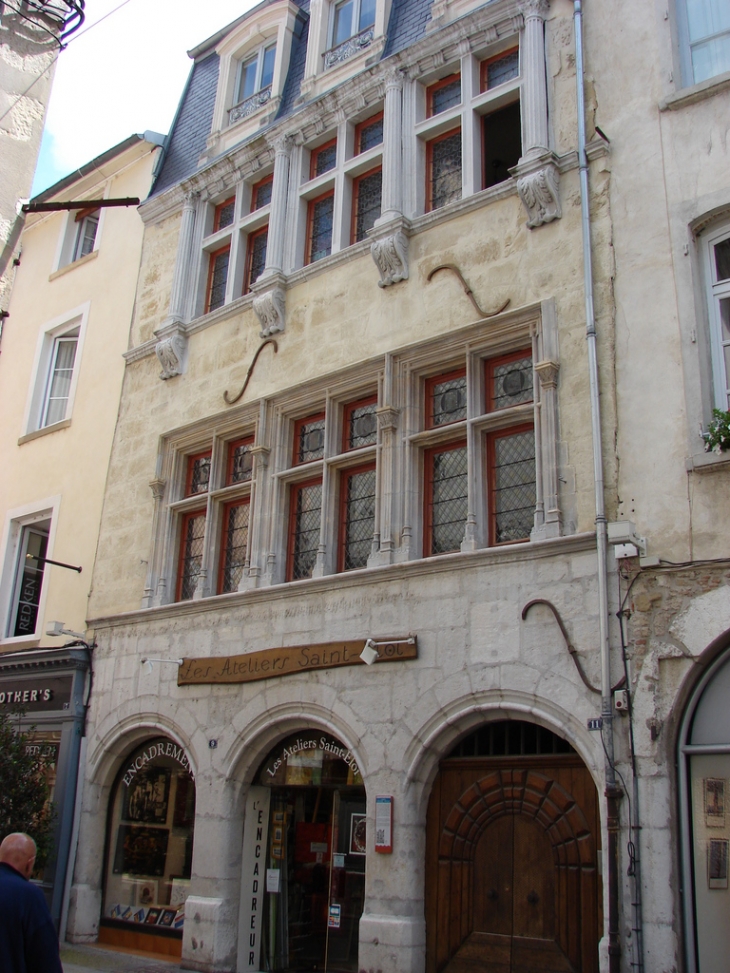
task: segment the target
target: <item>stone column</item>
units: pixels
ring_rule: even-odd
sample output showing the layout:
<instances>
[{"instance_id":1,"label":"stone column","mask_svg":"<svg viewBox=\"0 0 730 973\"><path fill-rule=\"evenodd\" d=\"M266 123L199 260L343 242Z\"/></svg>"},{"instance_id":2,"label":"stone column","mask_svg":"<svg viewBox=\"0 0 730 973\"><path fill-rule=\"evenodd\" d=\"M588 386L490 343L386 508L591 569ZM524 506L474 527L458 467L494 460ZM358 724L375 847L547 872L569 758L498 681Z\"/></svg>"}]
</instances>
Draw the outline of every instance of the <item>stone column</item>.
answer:
<instances>
[{"instance_id":1,"label":"stone column","mask_svg":"<svg viewBox=\"0 0 730 973\"><path fill-rule=\"evenodd\" d=\"M262 277L282 272L286 219L290 155L293 143L291 136L285 135L272 142L275 154L271 209L267 246L266 265Z\"/></svg>"},{"instance_id":2,"label":"stone column","mask_svg":"<svg viewBox=\"0 0 730 973\"><path fill-rule=\"evenodd\" d=\"M386 84L384 108L383 147L383 173L381 217L378 221L384 223L402 215L402 184L403 178L402 155L402 102L403 80L402 72L398 69L389 71L386 75Z\"/></svg>"},{"instance_id":3,"label":"stone column","mask_svg":"<svg viewBox=\"0 0 730 973\"><path fill-rule=\"evenodd\" d=\"M176 260L173 277L168 315L168 321L174 321L179 322L184 320L188 281L190 281L191 253L195 224L196 209L198 197L196 193L188 192L184 198L181 223Z\"/></svg>"},{"instance_id":4,"label":"stone column","mask_svg":"<svg viewBox=\"0 0 730 973\"><path fill-rule=\"evenodd\" d=\"M522 53L523 59L523 96L522 111L524 122L524 133L523 158L536 153L542 153L548 150L548 122L544 26L549 7L549 0L522 0L520 7L525 23Z\"/></svg>"}]
</instances>

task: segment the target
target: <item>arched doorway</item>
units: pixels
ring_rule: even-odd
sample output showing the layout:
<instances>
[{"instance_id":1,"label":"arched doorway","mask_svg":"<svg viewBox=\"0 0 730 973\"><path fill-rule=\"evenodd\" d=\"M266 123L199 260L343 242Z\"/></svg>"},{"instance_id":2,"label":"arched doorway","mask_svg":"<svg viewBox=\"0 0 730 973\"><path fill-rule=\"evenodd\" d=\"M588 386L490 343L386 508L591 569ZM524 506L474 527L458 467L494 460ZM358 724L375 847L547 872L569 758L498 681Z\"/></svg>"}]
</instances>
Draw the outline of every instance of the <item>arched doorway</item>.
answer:
<instances>
[{"instance_id":1,"label":"arched doorway","mask_svg":"<svg viewBox=\"0 0 730 973\"><path fill-rule=\"evenodd\" d=\"M427 929L427 973L471 973L478 969L495 973L595 973L598 968L598 942L600 926L598 861L600 834L596 788L584 763L565 740L534 724L517 721L501 721L485 725L462 740L441 763L429 803L427 825L426 915Z\"/></svg>"},{"instance_id":2,"label":"arched doorway","mask_svg":"<svg viewBox=\"0 0 730 973\"><path fill-rule=\"evenodd\" d=\"M730 653L726 650L707 670L695 688L685 712L680 732L679 777L683 839L682 856L685 889L691 889L691 893L683 896L687 937L687 966L689 973L726 973L730 951L730 894L729 881L730 814L728 807L730 792Z\"/></svg>"},{"instance_id":3,"label":"arched doorway","mask_svg":"<svg viewBox=\"0 0 730 973\"><path fill-rule=\"evenodd\" d=\"M169 957L181 957L185 903L190 889L195 817L195 783L189 759L183 747L166 737L157 737L143 743L124 760L113 787L109 807L103 886L102 912L98 941L111 946L156 952Z\"/></svg>"},{"instance_id":4,"label":"arched doorway","mask_svg":"<svg viewBox=\"0 0 730 973\"><path fill-rule=\"evenodd\" d=\"M242 872L242 903L239 930L239 971L313 971L353 973L358 969L359 924L364 902L366 847L366 795L361 773L352 752L333 736L313 730L303 730L277 743L260 766L249 791L245 813Z\"/></svg>"}]
</instances>

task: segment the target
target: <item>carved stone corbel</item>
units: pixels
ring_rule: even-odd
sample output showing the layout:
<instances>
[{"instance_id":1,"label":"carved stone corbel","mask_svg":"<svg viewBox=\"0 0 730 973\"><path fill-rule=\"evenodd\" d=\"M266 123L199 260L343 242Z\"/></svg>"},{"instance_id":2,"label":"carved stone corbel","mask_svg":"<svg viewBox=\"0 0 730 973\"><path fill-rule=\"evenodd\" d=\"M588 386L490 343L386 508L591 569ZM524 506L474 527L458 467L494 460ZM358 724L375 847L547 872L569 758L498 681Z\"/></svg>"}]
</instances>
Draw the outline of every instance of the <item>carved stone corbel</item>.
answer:
<instances>
[{"instance_id":1,"label":"carved stone corbel","mask_svg":"<svg viewBox=\"0 0 730 973\"><path fill-rule=\"evenodd\" d=\"M285 331L285 313L286 301L284 288L278 284L265 292L257 294L253 301L253 307L261 326L260 337L267 338L274 334Z\"/></svg>"},{"instance_id":2,"label":"carved stone corbel","mask_svg":"<svg viewBox=\"0 0 730 973\"><path fill-rule=\"evenodd\" d=\"M155 351L162 370L159 377L163 380L167 380L183 373L186 363L187 339L179 330L174 333L160 338L155 347Z\"/></svg>"},{"instance_id":3,"label":"carved stone corbel","mask_svg":"<svg viewBox=\"0 0 730 973\"><path fill-rule=\"evenodd\" d=\"M561 218L562 212L559 191L559 170L553 162L548 162L527 172L521 173L517 166L517 187L519 196L528 214L527 227L534 228Z\"/></svg>"},{"instance_id":4,"label":"carved stone corbel","mask_svg":"<svg viewBox=\"0 0 730 973\"><path fill-rule=\"evenodd\" d=\"M408 238L402 230L398 229L393 233L374 239L371 245L371 254L380 274L379 287L383 288L407 279L409 275L408 260Z\"/></svg>"}]
</instances>

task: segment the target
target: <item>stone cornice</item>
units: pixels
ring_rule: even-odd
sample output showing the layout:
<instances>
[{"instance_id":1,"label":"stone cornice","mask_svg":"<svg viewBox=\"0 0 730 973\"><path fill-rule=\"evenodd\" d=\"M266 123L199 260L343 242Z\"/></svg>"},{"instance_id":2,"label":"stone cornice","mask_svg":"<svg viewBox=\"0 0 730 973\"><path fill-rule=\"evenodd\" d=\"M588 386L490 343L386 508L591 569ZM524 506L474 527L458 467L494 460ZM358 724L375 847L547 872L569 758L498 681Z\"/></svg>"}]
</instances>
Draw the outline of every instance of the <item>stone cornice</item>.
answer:
<instances>
[{"instance_id":1,"label":"stone cornice","mask_svg":"<svg viewBox=\"0 0 730 973\"><path fill-rule=\"evenodd\" d=\"M469 567L478 570L503 567L508 564L521 563L595 550L596 544L594 532L586 532L568 536L496 548L442 555L435 557L329 575L323 577L262 587L240 592L99 617L88 622L98 631L143 623L152 623L261 604L301 599L332 591L400 581L408 581L420 577L462 572Z\"/></svg>"},{"instance_id":2,"label":"stone cornice","mask_svg":"<svg viewBox=\"0 0 730 973\"><path fill-rule=\"evenodd\" d=\"M161 221L179 210L187 193L197 192L203 197L221 194L265 165L273 164L274 152L272 142L286 135L291 136L298 145L307 142L322 132L335 126L340 112L350 117L384 98L387 72L401 70L409 77L416 78L439 65L459 58L466 43L470 50L478 50L522 28L523 22L519 0L502 0L484 6L425 36L408 48L346 80L274 123L259 131L249 139L213 160L182 182L145 201L138 210L145 224Z\"/></svg>"}]
</instances>

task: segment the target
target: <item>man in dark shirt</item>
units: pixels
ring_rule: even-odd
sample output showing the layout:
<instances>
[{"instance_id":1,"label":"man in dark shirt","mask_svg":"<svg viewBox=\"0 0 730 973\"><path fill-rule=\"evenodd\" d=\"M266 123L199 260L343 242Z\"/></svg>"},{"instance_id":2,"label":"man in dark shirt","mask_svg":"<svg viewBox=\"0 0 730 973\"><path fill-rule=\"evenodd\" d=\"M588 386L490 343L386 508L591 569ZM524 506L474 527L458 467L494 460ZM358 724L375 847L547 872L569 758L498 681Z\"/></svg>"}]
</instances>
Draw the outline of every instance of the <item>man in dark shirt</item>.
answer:
<instances>
[{"instance_id":1,"label":"man in dark shirt","mask_svg":"<svg viewBox=\"0 0 730 973\"><path fill-rule=\"evenodd\" d=\"M16 833L6 836L0 845L0 970L4 973L63 973L59 955L58 940L51 916L42 891L28 880L33 870L36 854L36 844L27 834Z\"/></svg>"}]
</instances>

